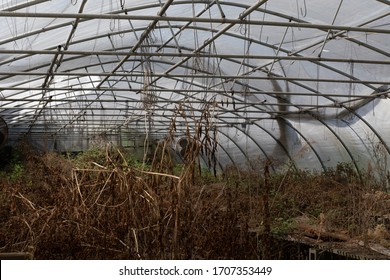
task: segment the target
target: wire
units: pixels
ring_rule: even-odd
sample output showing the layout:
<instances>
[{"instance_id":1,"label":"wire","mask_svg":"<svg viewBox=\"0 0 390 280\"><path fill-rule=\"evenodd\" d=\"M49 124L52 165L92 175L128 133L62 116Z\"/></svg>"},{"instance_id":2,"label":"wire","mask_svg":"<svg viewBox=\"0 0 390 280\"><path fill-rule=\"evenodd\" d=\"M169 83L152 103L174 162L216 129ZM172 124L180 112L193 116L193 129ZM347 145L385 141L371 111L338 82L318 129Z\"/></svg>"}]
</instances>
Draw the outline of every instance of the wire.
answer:
<instances>
[{"instance_id":1,"label":"wire","mask_svg":"<svg viewBox=\"0 0 390 280\"><path fill-rule=\"evenodd\" d=\"M304 8L303 10L301 6L301 9L300 7L301 15L305 18L307 14L307 7L306 0L303 0L304 4Z\"/></svg>"},{"instance_id":2,"label":"wire","mask_svg":"<svg viewBox=\"0 0 390 280\"><path fill-rule=\"evenodd\" d=\"M307 15L307 7L306 0L303 0L303 6L305 7L299 7L299 0L296 0L296 7L297 9L298 19L300 19L300 15L305 18Z\"/></svg>"},{"instance_id":3,"label":"wire","mask_svg":"<svg viewBox=\"0 0 390 280\"><path fill-rule=\"evenodd\" d=\"M120 0L120 5L122 10L124 10L125 4L125 0Z\"/></svg>"},{"instance_id":4,"label":"wire","mask_svg":"<svg viewBox=\"0 0 390 280\"><path fill-rule=\"evenodd\" d=\"M110 23L109 27L112 32L115 30L115 24L116 26L115 21L115 19L111 19L110 22ZM109 8L111 13L113 10L113 4L112 0L110 2Z\"/></svg>"}]
</instances>

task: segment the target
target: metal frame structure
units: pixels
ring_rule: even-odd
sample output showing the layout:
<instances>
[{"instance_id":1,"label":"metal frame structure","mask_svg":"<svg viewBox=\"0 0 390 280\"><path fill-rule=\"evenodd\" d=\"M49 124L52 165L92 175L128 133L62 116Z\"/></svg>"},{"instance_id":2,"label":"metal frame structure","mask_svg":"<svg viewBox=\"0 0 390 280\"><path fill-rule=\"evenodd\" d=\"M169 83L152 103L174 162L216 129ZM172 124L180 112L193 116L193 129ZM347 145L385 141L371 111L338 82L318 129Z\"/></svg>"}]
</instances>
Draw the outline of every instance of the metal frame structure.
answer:
<instances>
[{"instance_id":1,"label":"metal frame structure","mask_svg":"<svg viewBox=\"0 0 390 280\"><path fill-rule=\"evenodd\" d=\"M179 122L183 122L177 110L182 107L187 119L197 121L205 107L210 111L213 127L224 140L215 139L220 147L219 166L238 164L250 165L254 159L272 161L275 171L286 162L298 168L314 168L325 169L342 161L351 162L358 171L364 168L372 154L366 141L374 141L372 145L382 145L387 155L383 155L385 162L390 152L387 129L383 129L386 112L372 116L367 115L367 111L374 112L376 106L385 107L390 89L390 7L388 1L355 1L349 0L313 1L309 4L305 1L259 0L235 1L207 0L127 1L123 0L11 1L4 0L0 4L0 19L3 28L0 32L0 117L8 124L10 144L27 135L34 142L45 142L49 149L60 141L62 149L86 149L86 145L70 146L65 143L73 138L82 143L97 136L122 134L127 138L147 136L159 140L165 137L174 117ZM333 146L317 137L320 131L334 141ZM176 131L178 138L186 133L186 126ZM365 134L353 139L358 130ZM365 152L368 156L363 161L361 157ZM302 150L309 151L302 157ZM228 149L233 144L236 148Z\"/></svg>"}]
</instances>

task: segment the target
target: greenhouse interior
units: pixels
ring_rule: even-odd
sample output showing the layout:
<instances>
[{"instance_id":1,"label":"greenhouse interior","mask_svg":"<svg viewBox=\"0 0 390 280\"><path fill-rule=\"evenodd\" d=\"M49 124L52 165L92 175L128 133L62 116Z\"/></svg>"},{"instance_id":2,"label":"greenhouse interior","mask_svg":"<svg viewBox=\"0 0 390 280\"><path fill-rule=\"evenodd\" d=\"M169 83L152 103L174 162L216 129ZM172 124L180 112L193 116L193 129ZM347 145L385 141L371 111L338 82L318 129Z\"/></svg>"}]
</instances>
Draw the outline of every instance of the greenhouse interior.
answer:
<instances>
[{"instance_id":1,"label":"greenhouse interior","mask_svg":"<svg viewBox=\"0 0 390 280\"><path fill-rule=\"evenodd\" d=\"M55 259L390 259L390 24L390 1L384 0L141 0L1 0L0 5L0 208L0 258Z\"/></svg>"}]
</instances>

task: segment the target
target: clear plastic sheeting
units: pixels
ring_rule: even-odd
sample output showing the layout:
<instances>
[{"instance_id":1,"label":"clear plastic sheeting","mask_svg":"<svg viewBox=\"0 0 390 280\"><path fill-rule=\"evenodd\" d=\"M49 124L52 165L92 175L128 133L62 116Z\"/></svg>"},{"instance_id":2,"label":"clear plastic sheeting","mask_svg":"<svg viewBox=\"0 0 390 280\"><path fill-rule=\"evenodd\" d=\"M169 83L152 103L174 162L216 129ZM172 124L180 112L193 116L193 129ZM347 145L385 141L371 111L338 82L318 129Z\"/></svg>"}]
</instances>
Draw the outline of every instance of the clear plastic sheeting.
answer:
<instances>
[{"instance_id":1,"label":"clear plastic sheeting","mask_svg":"<svg viewBox=\"0 0 390 280\"><path fill-rule=\"evenodd\" d=\"M97 143L106 141L126 145L147 139L164 140L174 124L176 140L196 131L196 125L205 121L217 145L217 166L223 169L230 165L254 168L268 160L274 170L284 167L314 170L322 170L342 162L350 163L358 170L373 168L388 169L389 141L390 43L390 1L358 0L328 0L196 1L62 0L2 1L0 8L0 116L8 126L8 144L24 137L43 148L62 150L84 150Z\"/></svg>"}]
</instances>

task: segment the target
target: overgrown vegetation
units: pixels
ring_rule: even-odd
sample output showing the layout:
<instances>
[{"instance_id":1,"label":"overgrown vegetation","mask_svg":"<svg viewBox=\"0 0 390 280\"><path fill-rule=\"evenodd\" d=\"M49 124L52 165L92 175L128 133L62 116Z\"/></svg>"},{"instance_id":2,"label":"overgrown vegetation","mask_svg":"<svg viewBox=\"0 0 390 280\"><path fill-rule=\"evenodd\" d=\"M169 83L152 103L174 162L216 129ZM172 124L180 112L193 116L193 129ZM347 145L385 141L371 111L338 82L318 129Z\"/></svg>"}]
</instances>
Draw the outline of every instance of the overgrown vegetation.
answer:
<instances>
[{"instance_id":1,"label":"overgrown vegetation","mask_svg":"<svg viewBox=\"0 0 390 280\"><path fill-rule=\"evenodd\" d=\"M371 241L389 248L390 238L389 230L390 196L382 181L372 177L370 173L357 175L349 163L341 163L336 168L323 173L312 173L290 169L280 174L270 173L271 162L260 163L258 170L249 169L240 170L235 167L228 168L220 175L216 175L216 132L211 115L213 103L206 103L198 116L193 115L195 110L187 110L181 105L177 108L166 140L153 143L151 139L146 139L152 149L145 149L143 159L138 159L127 150L110 145L75 154L38 153L24 144L2 156L0 186L0 252L31 252L36 259L269 259L294 258L293 254L300 254L292 249L286 250L278 240L286 238L307 237L319 242L330 240L349 242L362 242L366 247ZM175 145L175 139L179 139L177 143L182 163L178 164L170 148ZM180 125L186 129L176 129Z\"/></svg>"},{"instance_id":2,"label":"overgrown vegetation","mask_svg":"<svg viewBox=\"0 0 390 280\"><path fill-rule=\"evenodd\" d=\"M214 177L210 173L198 171L196 160L177 165L171 160L162 143L161 154L147 165L142 164L124 150L111 146L99 150L95 149L75 156L46 153L37 154L27 147L20 147L1 172L0 189L0 247L2 252L31 251L36 259L241 259L280 258L283 248L267 249L266 236L283 237L296 234L306 230L319 240L332 237L337 237L366 242L376 242L389 247L388 214L390 210L390 197L368 173L363 183L348 164L340 164L336 169L320 174L288 170L283 174L273 174L230 168L222 175Z\"/></svg>"}]
</instances>

